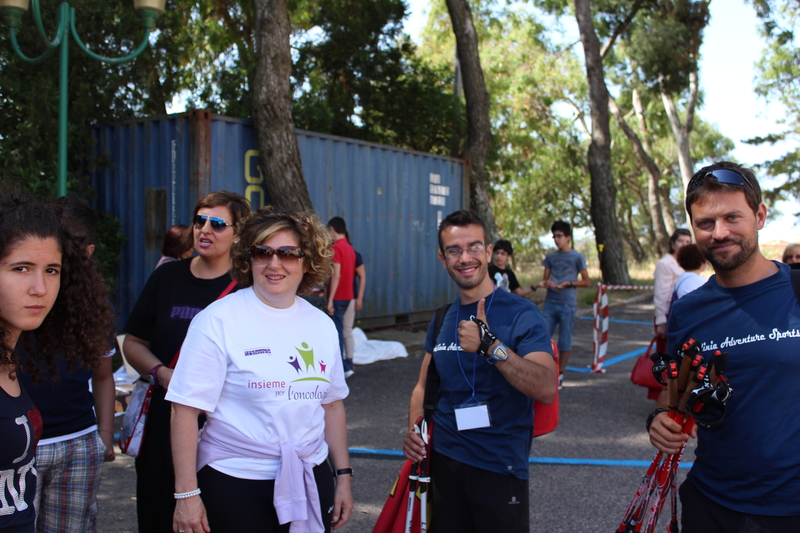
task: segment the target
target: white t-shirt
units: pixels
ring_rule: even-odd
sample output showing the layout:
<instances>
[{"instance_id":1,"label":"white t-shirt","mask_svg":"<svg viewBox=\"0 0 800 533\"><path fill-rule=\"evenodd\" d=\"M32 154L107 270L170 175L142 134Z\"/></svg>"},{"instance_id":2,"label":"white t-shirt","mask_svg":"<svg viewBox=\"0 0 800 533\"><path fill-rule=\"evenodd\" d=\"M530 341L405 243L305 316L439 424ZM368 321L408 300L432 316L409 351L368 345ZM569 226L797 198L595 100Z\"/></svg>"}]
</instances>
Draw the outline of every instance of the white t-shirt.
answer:
<instances>
[{"instance_id":1,"label":"white t-shirt","mask_svg":"<svg viewBox=\"0 0 800 533\"><path fill-rule=\"evenodd\" d=\"M687 294L699 288L707 282L707 278L693 272L685 272L679 276L674 285L674 291L678 300Z\"/></svg>"},{"instance_id":2,"label":"white t-shirt","mask_svg":"<svg viewBox=\"0 0 800 533\"><path fill-rule=\"evenodd\" d=\"M324 404L344 399L349 391L344 379L337 331L331 318L299 297L289 309L278 309L267 306L258 299L252 287L237 292L211 304L194 318L181 349L181 354L166 396L167 400L203 410L207 415L207 423L199 440L208 434L224 442L235 443L242 440L263 443L276 447L287 440L298 448L322 440L320 447L309 460L315 465L322 463L329 453L324 440ZM244 479L275 479L280 457L222 459L210 465L225 474Z\"/></svg>"},{"instance_id":3,"label":"white t-shirt","mask_svg":"<svg viewBox=\"0 0 800 533\"><path fill-rule=\"evenodd\" d=\"M677 279L684 271L679 265L675 257L671 254L667 254L657 262L654 274L654 318L655 324L666 324L668 311L670 306L674 284Z\"/></svg>"}]
</instances>

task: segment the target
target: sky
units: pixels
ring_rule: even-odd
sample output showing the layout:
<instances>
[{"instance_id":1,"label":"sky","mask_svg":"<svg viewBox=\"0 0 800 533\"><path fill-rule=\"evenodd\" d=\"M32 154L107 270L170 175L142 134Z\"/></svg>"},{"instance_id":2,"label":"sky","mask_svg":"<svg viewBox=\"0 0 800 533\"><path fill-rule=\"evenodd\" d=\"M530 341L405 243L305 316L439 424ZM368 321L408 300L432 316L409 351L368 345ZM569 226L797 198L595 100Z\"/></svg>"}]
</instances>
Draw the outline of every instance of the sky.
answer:
<instances>
[{"instance_id":1,"label":"sky","mask_svg":"<svg viewBox=\"0 0 800 533\"><path fill-rule=\"evenodd\" d=\"M764 45L758 34L759 22L752 7L739 0L717 0L710 3L711 19L705 31L701 55L699 82L704 96L703 106L695 113L708 122L715 123L720 131L735 142L734 157L746 166L756 164L781 155L793 146L787 144L771 147L755 147L742 143L744 139L779 131L776 123L783 113L782 106L775 104L768 104L754 93L755 63L761 55ZM800 205L796 202L783 202L775 206L785 214L774 221L769 221L759 235L761 243L777 239L800 243L800 227L792 213L800 212ZM410 14L406 21L405 29L414 39L418 36L426 20L426 10L429 0L408 0ZM577 36L575 20L566 18L561 22L569 32L571 24ZM769 187L778 184L757 176L763 187Z\"/></svg>"}]
</instances>

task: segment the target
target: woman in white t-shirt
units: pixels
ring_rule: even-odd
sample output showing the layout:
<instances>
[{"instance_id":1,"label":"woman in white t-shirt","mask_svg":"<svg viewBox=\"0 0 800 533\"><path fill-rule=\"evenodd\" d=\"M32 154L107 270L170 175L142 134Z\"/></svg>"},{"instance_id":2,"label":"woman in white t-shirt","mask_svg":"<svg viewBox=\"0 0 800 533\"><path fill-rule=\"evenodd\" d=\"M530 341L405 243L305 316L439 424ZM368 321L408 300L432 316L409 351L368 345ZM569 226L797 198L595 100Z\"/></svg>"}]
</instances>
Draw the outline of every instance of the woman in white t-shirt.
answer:
<instances>
[{"instance_id":1,"label":"woman in white t-shirt","mask_svg":"<svg viewBox=\"0 0 800 533\"><path fill-rule=\"evenodd\" d=\"M174 532L288 531L292 523L298 530L322 533L348 522L353 506L343 398L347 396L337 332L331 318L296 295L310 290L330 275L332 253L328 231L316 216L299 213L275 213L261 208L246 223L234 248L232 273L242 289L210 305L192 320L166 399L174 403L171 430L177 501L173 524ZM197 418L204 411L208 421L198 441Z\"/></svg>"}]
</instances>

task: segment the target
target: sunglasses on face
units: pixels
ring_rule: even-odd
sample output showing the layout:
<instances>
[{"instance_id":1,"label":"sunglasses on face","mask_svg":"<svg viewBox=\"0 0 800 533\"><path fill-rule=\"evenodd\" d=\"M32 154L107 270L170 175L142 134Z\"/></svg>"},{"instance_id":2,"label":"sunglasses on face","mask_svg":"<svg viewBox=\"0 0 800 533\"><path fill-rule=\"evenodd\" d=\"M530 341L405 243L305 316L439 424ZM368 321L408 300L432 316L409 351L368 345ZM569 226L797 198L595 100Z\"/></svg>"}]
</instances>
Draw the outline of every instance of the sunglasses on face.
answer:
<instances>
[{"instance_id":1,"label":"sunglasses on face","mask_svg":"<svg viewBox=\"0 0 800 533\"><path fill-rule=\"evenodd\" d=\"M229 226L233 227L233 224L229 224L222 218L204 215L196 215L193 222L195 229L202 230L205 226L207 222L209 222L213 231L217 232L222 232L225 228Z\"/></svg>"},{"instance_id":2,"label":"sunglasses on face","mask_svg":"<svg viewBox=\"0 0 800 533\"><path fill-rule=\"evenodd\" d=\"M298 247L291 247L287 246L274 249L268 246L260 245L255 245L250 250L250 256L252 264L269 264L272 260L273 256L277 256L282 265L294 265L298 263L301 258L306 254Z\"/></svg>"},{"instance_id":3,"label":"sunglasses on face","mask_svg":"<svg viewBox=\"0 0 800 533\"><path fill-rule=\"evenodd\" d=\"M754 188L751 183L742 175L734 170L724 169L718 169L692 178L687 187L687 195L697 188L703 183L705 179L710 177L716 180L717 182L735 185L743 185L752 189Z\"/></svg>"}]
</instances>

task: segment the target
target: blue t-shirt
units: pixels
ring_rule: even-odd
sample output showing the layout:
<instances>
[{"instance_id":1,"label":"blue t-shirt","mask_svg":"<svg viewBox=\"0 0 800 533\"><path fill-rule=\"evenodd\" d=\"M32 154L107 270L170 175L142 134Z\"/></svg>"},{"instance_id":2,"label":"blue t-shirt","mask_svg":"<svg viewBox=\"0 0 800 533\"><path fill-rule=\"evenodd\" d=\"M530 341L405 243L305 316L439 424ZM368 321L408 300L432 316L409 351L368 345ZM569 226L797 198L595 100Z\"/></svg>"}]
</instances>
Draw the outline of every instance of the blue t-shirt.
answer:
<instances>
[{"instance_id":1,"label":"blue t-shirt","mask_svg":"<svg viewBox=\"0 0 800 533\"><path fill-rule=\"evenodd\" d=\"M579 281L579 272L587 268L585 259L583 255L572 249L566 252L559 251L548 253L542 264L550 270L550 278L554 283L559 284L565 281ZM577 290L573 287L569 287L561 290L557 290L552 288L548 288L546 298L547 302L558 304L565 304L577 306Z\"/></svg>"},{"instance_id":2,"label":"blue t-shirt","mask_svg":"<svg viewBox=\"0 0 800 533\"><path fill-rule=\"evenodd\" d=\"M797 450L800 439L800 389L796 382L800 372L800 306L793 292L787 265L779 264L780 272L745 287L722 288L713 275L706 284L675 302L668 323L668 353L675 354L677 346L692 337L698 341L705 356L710 357L717 348L730 354L724 373L734 391L727 404L727 414L721 425L712 429L699 428L695 463L688 476L700 491L724 507L747 513L774 516L800 516L800 455Z\"/></svg>"},{"instance_id":3,"label":"blue t-shirt","mask_svg":"<svg viewBox=\"0 0 800 533\"><path fill-rule=\"evenodd\" d=\"M477 311L477 303L461 306L458 301L447 310L438 338L434 343L432 321L425 343L425 350L432 353L441 382L437 407L434 417L435 426L433 448L438 452L454 460L493 472L513 475L520 479L529 479L528 459L531 447L533 414L532 400L511 385L495 366L473 352L463 352L458 345L456 330L458 321L470 319ZM487 321L492 333L519 356L538 351L552 353L547 327L537 307L527 300L502 290L496 290L486 299ZM473 394L470 383L474 383L476 400L487 403L492 427L458 431L455 420L454 407L468 402Z\"/></svg>"}]
</instances>

